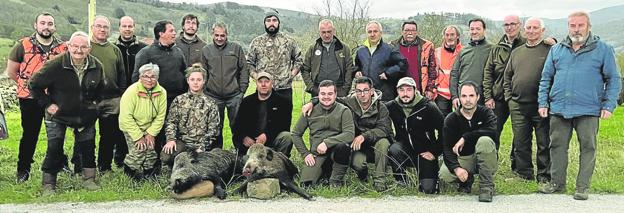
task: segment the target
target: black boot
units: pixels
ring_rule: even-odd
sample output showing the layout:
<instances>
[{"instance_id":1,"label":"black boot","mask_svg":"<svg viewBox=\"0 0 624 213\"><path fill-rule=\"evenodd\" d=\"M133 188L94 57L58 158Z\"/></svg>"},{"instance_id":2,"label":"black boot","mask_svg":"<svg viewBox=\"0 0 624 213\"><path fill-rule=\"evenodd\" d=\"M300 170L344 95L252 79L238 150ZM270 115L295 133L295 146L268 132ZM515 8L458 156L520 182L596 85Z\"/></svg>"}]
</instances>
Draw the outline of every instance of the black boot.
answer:
<instances>
[{"instance_id":1,"label":"black boot","mask_svg":"<svg viewBox=\"0 0 624 213\"><path fill-rule=\"evenodd\" d=\"M55 193L56 186L57 180L57 176L56 174L46 173L44 172L42 176L42 195L45 196L54 195Z\"/></svg>"}]
</instances>

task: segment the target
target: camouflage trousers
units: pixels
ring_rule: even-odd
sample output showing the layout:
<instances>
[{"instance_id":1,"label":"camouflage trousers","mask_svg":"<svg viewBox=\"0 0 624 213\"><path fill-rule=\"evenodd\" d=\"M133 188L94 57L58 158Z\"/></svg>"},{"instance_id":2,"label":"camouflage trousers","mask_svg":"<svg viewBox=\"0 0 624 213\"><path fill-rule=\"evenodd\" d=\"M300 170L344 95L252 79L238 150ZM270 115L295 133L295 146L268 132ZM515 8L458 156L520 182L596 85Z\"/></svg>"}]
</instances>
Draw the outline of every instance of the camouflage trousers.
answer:
<instances>
[{"instance_id":1,"label":"camouflage trousers","mask_svg":"<svg viewBox=\"0 0 624 213\"><path fill-rule=\"evenodd\" d=\"M128 148L128 153L123 163L135 172L143 173L147 170L151 170L155 168L155 164L157 163L158 159L156 151L152 148L148 148L144 150L138 150L135 146L135 141L132 140L128 134L124 132L124 136L125 136Z\"/></svg>"}]
</instances>

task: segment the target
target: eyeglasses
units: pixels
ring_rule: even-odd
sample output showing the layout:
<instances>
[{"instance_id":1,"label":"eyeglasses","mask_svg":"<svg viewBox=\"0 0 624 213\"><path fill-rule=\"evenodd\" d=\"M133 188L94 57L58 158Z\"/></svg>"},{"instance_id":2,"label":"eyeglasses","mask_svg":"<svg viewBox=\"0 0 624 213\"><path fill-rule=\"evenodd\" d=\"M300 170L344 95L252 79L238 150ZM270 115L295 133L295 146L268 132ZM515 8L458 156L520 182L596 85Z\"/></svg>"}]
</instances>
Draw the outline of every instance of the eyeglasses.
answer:
<instances>
[{"instance_id":1,"label":"eyeglasses","mask_svg":"<svg viewBox=\"0 0 624 213\"><path fill-rule=\"evenodd\" d=\"M503 27L514 27L520 23L512 22L514 23L507 23L503 24Z\"/></svg>"},{"instance_id":2,"label":"eyeglasses","mask_svg":"<svg viewBox=\"0 0 624 213\"><path fill-rule=\"evenodd\" d=\"M94 25L94 28L99 29L103 29L107 30L111 27L102 25L97 24L99 25Z\"/></svg>"},{"instance_id":3,"label":"eyeglasses","mask_svg":"<svg viewBox=\"0 0 624 213\"><path fill-rule=\"evenodd\" d=\"M148 81L153 81L157 80L157 76L149 76L143 75L139 77L142 79Z\"/></svg>"},{"instance_id":4,"label":"eyeglasses","mask_svg":"<svg viewBox=\"0 0 624 213\"><path fill-rule=\"evenodd\" d=\"M367 89L363 90L355 90L355 93L359 95L361 94L366 95L370 93L370 89Z\"/></svg>"}]
</instances>

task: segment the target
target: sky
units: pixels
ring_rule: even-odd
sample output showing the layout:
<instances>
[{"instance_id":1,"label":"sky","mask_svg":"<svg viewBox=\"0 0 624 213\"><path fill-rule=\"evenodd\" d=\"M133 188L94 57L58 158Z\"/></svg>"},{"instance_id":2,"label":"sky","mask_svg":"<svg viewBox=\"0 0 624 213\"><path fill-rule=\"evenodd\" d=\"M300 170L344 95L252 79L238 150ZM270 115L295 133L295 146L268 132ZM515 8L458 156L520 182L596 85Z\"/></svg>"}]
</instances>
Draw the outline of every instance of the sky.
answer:
<instances>
[{"instance_id":1,"label":"sky","mask_svg":"<svg viewBox=\"0 0 624 213\"><path fill-rule=\"evenodd\" d=\"M494 20L502 20L505 15L512 14L516 14L523 17L528 16L536 16L542 18L565 18L571 11L582 10L589 12L607 7L624 4L623 0L510 0L506 1L498 0L368 0L370 7L369 14L371 18L389 17L403 19L424 12L452 12L473 13ZM255 5L265 7L279 8L306 12L314 14L326 0L228 0L231 2L248 5ZM208 4L222 2L224 0L161 0L172 2L185 2L203 4Z\"/></svg>"}]
</instances>

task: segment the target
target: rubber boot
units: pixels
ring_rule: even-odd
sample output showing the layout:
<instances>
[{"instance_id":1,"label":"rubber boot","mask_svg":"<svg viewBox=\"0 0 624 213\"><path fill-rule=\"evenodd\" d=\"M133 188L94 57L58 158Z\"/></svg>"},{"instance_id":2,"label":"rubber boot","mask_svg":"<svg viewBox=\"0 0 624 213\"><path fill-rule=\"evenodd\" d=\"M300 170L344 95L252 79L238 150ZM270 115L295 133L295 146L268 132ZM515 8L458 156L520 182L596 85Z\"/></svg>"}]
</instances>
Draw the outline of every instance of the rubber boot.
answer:
<instances>
[{"instance_id":1,"label":"rubber boot","mask_svg":"<svg viewBox=\"0 0 624 213\"><path fill-rule=\"evenodd\" d=\"M47 196L54 195L56 191L55 192L57 180L57 175L55 174L47 173L43 173L42 180L42 194L43 196Z\"/></svg>"},{"instance_id":2,"label":"rubber boot","mask_svg":"<svg viewBox=\"0 0 624 213\"><path fill-rule=\"evenodd\" d=\"M83 183L83 187L88 190L90 191L99 190L100 188L95 181L96 181L96 169L94 168L84 168L82 169Z\"/></svg>"}]
</instances>

